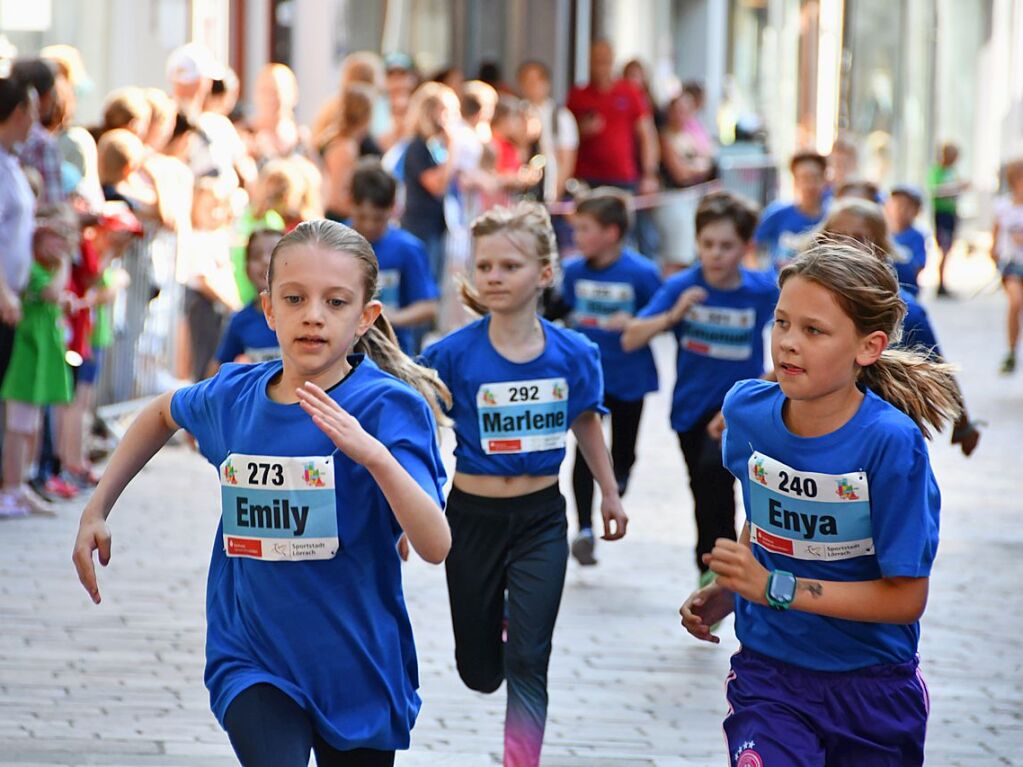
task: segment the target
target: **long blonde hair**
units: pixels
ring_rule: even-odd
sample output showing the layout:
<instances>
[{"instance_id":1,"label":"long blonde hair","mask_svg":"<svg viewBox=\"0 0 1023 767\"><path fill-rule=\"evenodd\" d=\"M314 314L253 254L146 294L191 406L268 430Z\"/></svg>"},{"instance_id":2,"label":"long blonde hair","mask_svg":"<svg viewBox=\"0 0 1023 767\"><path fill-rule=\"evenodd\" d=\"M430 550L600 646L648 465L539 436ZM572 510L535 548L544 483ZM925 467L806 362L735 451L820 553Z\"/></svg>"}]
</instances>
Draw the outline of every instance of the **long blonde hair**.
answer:
<instances>
[{"instance_id":1,"label":"long blonde hair","mask_svg":"<svg viewBox=\"0 0 1023 767\"><path fill-rule=\"evenodd\" d=\"M531 246L527 255L536 257L542 267L551 266L556 272L558 265L558 251L554 232L548 211L543 205L535 202L520 202L511 207L496 206L474 220L471 225L471 234L474 241L482 237L498 233L520 233L529 238ZM468 280L462 279L460 287L460 295L463 305L471 311L481 316L490 312ZM511 245L516 246L513 239Z\"/></svg>"},{"instance_id":2,"label":"long blonde hair","mask_svg":"<svg viewBox=\"0 0 1023 767\"><path fill-rule=\"evenodd\" d=\"M353 351L364 354L375 362L381 369L405 382L418 391L430 405L439 423L446 423L444 409L451 407L451 394L436 372L417 364L401 350L390 322L381 313L373 325L355 343ZM368 303L377 294L378 262L372 247L362 235L345 225L323 219L302 222L281 239L272 251L268 271L268 289L272 290L274 264L279 253L292 246L301 245L320 246L329 251L347 253L359 261L363 276L364 302Z\"/></svg>"},{"instance_id":3,"label":"long blonde hair","mask_svg":"<svg viewBox=\"0 0 1023 767\"><path fill-rule=\"evenodd\" d=\"M891 345L896 345L901 339L903 322L908 308L900 296L895 272L882 260L855 241L834 239L821 235L791 263L781 270L778 281L780 287L795 276L812 281L830 292L862 336L879 330L887 334ZM859 369L859 380L876 394L912 418L925 437L931 437L931 427L938 431L961 414L963 405L961 393L953 377L954 367L915 350L893 348L889 346L875 363Z\"/></svg>"}]
</instances>

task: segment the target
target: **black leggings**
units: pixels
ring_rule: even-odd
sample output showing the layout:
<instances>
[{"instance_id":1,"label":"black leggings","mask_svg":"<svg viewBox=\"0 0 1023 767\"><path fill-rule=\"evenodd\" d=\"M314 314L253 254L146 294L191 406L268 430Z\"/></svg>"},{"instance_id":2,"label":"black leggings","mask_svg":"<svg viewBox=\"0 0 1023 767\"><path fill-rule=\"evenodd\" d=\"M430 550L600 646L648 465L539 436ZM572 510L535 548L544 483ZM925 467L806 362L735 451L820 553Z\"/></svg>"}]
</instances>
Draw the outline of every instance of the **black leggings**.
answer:
<instances>
[{"instance_id":1,"label":"black leggings","mask_svg":"<svg viewBox=\"0 0 1023 767\"><path fill-rule=\"evenodd\" d=\"M367 749L341 751L333 748L315 731L309 714L289 696L273 685L262 683L246 688L230 703L224 718L225 728L240 764L244 767L307 767L311 751L315 753L318 767L393 767L395 752Z\"/></svg>"},{"instance_id":2,"label":"black leggings","mask_svg":"<svg viewBox=\"0 0 1023 767\"><path fill-rule=\"evenodd\" d=\"M687 432L678 432L679 441L689 473L690 485L694 500L697 534L696 561L701 573L709 569L702 561L702 555L711 551L717 538L736 540L734 478L723 465L721 442L710 437L706 428L718 411L714 409L705 414Z\"/></svg>"},{"instance_id":3,"label":"black leggings","mask_svg":"<svg viewBox=\"0 0 1023 767\"><path fill-rule=\"evenodd\" d=\"M507 680L507 704L505 728L505 764L526 767L538 765L545 726L548 701L547 676L554 628L564 584L568 553L565 501L556 485L521 497L498 499L475 496L453 487L445 509L452 533L452 546L445 564L454 632L456 663L459 674L469 688L486 693L494 692ZM501 638L506 609L506 637Z\"/></svg>"},{"instance_id":4,"label":"black leggings","mask_svg":"<svg viewBox=\"0 0 1023 767\"><path fill-rule=\"evenodd\" d=\"M610 412L611 428L611 453L613 468L620 494L624 494L632 468L636 460L636 445L644 400L626 401L605 395L605 404ZM592 528L592 512L594 492L594 477L577 446L573 470L573 488L580 530Z\"/></svg>"}]
</instances>

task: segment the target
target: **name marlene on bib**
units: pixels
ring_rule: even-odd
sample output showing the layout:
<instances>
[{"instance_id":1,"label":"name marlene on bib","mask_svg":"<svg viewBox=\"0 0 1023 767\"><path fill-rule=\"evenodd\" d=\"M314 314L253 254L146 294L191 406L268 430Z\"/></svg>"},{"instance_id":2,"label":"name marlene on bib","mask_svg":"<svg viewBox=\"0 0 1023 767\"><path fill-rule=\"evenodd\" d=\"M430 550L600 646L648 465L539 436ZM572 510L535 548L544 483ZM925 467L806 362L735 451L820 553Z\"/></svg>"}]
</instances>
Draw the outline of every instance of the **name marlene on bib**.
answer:
<instances>
[{"instance_id":1,"label":"name marlene on bib","mask_svg":"<svg viewBox=\"0 0 1023 767\"><path fill-rule=\"evenodd\" d=\"M753 452L748 463L751 541L770 552L804 560L833 561L874 554L870 511L869 484L864 471L833 475L798 471L759 452Z\"/></svg>"},{"instance_id":2,"label":"name marlene on bib","mask_svg":"<svg viewBox=\"0 0 1023 767\"><path fill-rule=\"evenodd\" d=\"M228 556L280 561L290 561L334 558L339 546L333 460L331 456L287 457L231 453L220 466L224 547Z\"/></svg>"},{"instance_id":3,"label":"name marlene on bib","mask_svg":"<svg viewBox=\"0 0 1023 767\"><path fill-rule=\"evenodd\" d=\"M481 446L485 454L522 453L564 448L568 425L568 384L565 378L535 380L481 384L477 394Z\"/></svg>"}]
</instances>

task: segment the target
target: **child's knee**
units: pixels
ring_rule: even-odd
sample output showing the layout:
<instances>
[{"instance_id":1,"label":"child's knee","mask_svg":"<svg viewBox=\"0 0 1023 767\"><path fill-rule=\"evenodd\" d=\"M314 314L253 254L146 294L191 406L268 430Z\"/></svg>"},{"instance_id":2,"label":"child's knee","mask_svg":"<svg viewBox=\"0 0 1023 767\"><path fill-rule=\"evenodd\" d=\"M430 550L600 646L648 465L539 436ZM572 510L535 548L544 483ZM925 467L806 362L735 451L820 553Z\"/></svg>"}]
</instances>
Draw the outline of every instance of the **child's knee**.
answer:
<instances>
[{"instance_id":1,"label":"child's knee","mask_svg":"<svg viewBox=\"0 0 1023 767\"><path fill-rule=\"evenodd\" d=\"M459 661L457 665L459 675L465 685L475 691L487 694L492 693L499 689L504 680L504 674L500 668L486 668L487 664L464 662Z\"/></svg>"},{"instance_id":2,"label":"child's knee","mask_svg":"<svg viewBox=\"0 0 1023 767\"><path fill-rule=\"evenodd\" d=\"M36 405L9 400L5 402L6 420L6 430L12 433L28 436L38 433L41 427L41 408Z\"/></svg>"}]
</instances>

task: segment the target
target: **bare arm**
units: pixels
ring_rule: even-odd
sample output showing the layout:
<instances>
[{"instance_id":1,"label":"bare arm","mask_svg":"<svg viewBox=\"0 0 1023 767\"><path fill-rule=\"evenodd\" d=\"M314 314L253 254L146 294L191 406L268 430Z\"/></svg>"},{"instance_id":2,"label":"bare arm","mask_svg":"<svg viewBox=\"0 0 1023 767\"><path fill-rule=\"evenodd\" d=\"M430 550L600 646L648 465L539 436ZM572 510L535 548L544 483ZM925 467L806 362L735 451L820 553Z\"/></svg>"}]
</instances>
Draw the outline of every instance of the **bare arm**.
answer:
<instances>
[{"instance_id":1,"label":"bare arm","mask_svg":"<svg viewBox=\"0 0 1023 767\"><path fill-rule=\"evenodd\" d=\"M929 578L891 577L867 581L839 582L802 578L797 578L796 596L789 608L823 616L855 621L897 624L910 624L918 620L925 610L928 592ZM741 540L737 542L719 538L712 552L704 556L704 560L717 575L718 585L739 594L749 601L762 605L768 604L765 594L770 573L754 557L751 548L747 523Z\"/></svg>"},{"instance_id":2,"label":"bare arm","mask_svg":"<svg viewBox=\"0 0 1023 767\"><path fill-rule=\"evenodd\" d=\"M640 153L642 165L642 177L640 187L641 192L655 192L658 185L657 175L660 156L657 132L653 119L649 114L638 120L637 128L640 144Z\"/></svg>"},{"instance_id":3,"label":"bare arm","mask_svg":"<svg viewBox=\"0 0 1023 767\"><path fill-rule=\"evenodd\" d=\"M413 303L405 307L387 313L388 319L393 326L397 327L424 324L433 320L437 314L439 303L438 299L425 299Z\"/></svg>"},{"instance_id":4,"label":"bare arm","mask_svg":"<svg viewBox=\"0 0 1023 767\"><path fill-rule=\"evenodd\" d=\"M583 456L601 491L602 499L601 506L604 528L603 540L616 540L622 538L626 533L628 519L622 507L610 455L605 444L599 416L595 411L586 411L578 416L573 422L571 427Z\"/></svg>"},{"instance_id":5,"label":"bare arm","mask_svg":"<svg viewBox=\"0 0 1023 767\"><path fill-rule=\"evenodd\" d=\"M990 252L990 256L995 265L999 264L1000 256L998 249L998 245L1000 233L1000 226L997 218L996 217L992 230L992 244Z\"/></svg>"},{"instance_id":6,"label":"bare arm","mask_svg":"<svg viewBox=\"0 0 1023 767\"><path fill-rule=\"evenodd\" d=\"M626 326L621 339L621 344L624 351L629 352L634 351L648 344L651 339L659 333L668 330L683 320L691 308L706 299L707 295L706 291L698 286L692 286L681 293L676 302L669 310L649 317L632 319Z\"/></svg>"},{"instance_id":7,"label":"bare arm","mask_svg":"<svg viewBox=\"0 0 1023 767\"><path fill-rule=\"evenodd\" d=\"M171 416L170 409L173 393L169 392L156 398L146 406L132 424L114 452L97 488L83 510L73 554L73 559L80 581L95 603L101 602L92 552L98 550L100 563L106 567L111 557L111 534L106 521L115 503L128 484L179 428Z\"/></svg>"}]
</instances>

